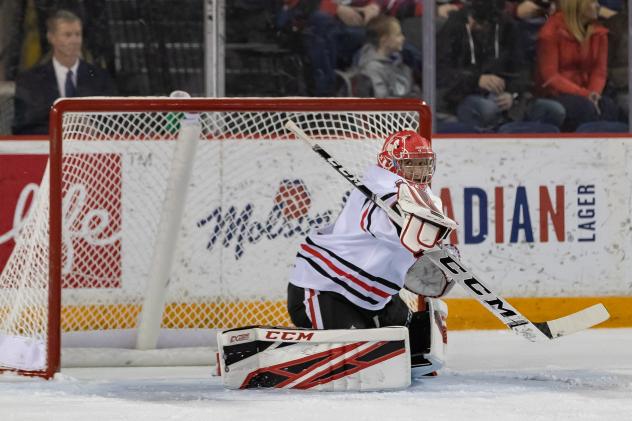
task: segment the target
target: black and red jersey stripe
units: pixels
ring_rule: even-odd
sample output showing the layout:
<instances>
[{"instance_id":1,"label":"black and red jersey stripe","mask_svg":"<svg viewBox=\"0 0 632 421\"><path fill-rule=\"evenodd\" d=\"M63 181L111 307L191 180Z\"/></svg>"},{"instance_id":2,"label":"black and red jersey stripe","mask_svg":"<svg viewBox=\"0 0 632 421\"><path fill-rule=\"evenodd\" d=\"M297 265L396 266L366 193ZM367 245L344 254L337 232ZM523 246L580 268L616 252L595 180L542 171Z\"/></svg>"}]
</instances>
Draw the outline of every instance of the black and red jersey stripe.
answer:
<instances>
[{"instance_id":1,"label":"black and red jersey stripe","mask_svg":"<svg viewBox=\"0 0 632 421\"><path fill-rule=\"evenodd\" d=\"M363 207L366 206L366 208L363 212L361 218L360 224L363 231L367 232L375 237L374 233L371 231L371 227L372 219L375 210L379 208L378 205L366 198ZM385 195L381 196L381 200L386 202L398 193L393 192Z\"/></svg>"},{"instance_id":2,"label":"black and red jersey stripe","mask_svg":"<svg viewBox=\"0 0 632 421\"><path fill-rule=\"evenodd\" d=\"M322 268L321 268L319 264L309 257L304 255L299 252L296 257L303 259L318 273L322 276L330 280L344 289L349 293L362 300L372 305L376 305L380 302L366 295L351 287L347 282L342 279L329 274Z\"/></svg>"},{"instance_id":3,"label":"black and red jersey stripe","mask_svg":"<svg viewBox=\"0 0 632 421\"><path fill-rule=\"evenodd\" d=\"M307 237L306 243L302 244L297 257L303 259L318 273L343 288L348 292L358 298L372 305L380 303L373 296L383 299L387 298L397 293L400 288L397 284L375 275L369 273L362 269L328 249L315 243L311 238Z\"/></svg>"}]
</instances>

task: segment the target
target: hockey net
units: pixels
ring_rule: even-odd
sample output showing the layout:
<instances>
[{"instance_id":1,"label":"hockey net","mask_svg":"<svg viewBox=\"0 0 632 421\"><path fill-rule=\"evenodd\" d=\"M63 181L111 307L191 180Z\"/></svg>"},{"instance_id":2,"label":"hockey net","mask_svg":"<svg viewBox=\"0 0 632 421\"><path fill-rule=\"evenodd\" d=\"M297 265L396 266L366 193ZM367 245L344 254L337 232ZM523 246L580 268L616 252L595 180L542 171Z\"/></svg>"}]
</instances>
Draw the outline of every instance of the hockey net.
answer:
<instances>
[{"instance_id":1,"label":"hockey net","mask_svg":"<svg viewBox=\"0 0 632 421\"><path fill-rule=\"evenodd\" d=\"M110 364L96 350L110 349L123 356L126 349L204 349L214 344L214 329L251 325L291 326L285 307L286 286L299 242L312 229L332 222L344 204L351 186L283 127L290 118L354 173L360 174L373 162L384 138L396 130L411 129L431 137L428 107L416 100L298 99L91 99L69 99L58 102L51 113L51 160L12 253L0 278L0 369L15 369L35 375L51 376L59 367L59 349L63 347L64 364L84 364L69 357L72 349L85 350L102 364ZM188 156L177 151L184 131L183 111L196 112L201 129ZM164 364L181 364L185 351L161 359ZM189 174L182 185L173 184L174 168ZM212 363L213 354L204 350L201 363ZM142 329L151 332L143 345L138 344ZM167 274L156 274L156 268L168 268ZM143 312L153 305L154 315Z\"/></svg>"}]
</instances>

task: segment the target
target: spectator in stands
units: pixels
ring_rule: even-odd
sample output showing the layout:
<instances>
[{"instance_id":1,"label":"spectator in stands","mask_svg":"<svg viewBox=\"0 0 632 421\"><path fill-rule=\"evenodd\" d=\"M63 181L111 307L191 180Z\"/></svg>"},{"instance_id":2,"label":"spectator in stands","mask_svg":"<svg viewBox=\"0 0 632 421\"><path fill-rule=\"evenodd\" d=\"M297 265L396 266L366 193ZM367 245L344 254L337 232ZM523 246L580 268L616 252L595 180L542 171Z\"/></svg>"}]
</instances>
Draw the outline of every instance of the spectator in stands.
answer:
<instances>
[{"instance_id":1,"label":"spectator in stands","mask_svg":"<svg viewBox=\"0 0 632 421\"><path fill-rule=\"evenodd\" d=\"M446 22L448 18L451 13L459 10L463 6L462 1L458 0L436 0L436 26L438 30Z\"/></svg>"},{"instance_id":2,"label":"spectator in stands","mask_svg":"<svg viewBox=\"0 0 632 421\"><path fill-rule=\"evenodd\" d=\"M560 0L560 10L548 19L539 33L537 55L537 84L542 93L560 102L566 110L566 118L562 127L563 131L573 131L582 123L601 120L606 121L616 120L617 112L613 99L602 95L606 83L608 47L607 30L597 22L599 3L595 0Z\"/></svg>"},{"instance_id":3,"label":"spectator in stands","mask_svg":"<svg viewBox=\"0 0 632 421\"><path fill-rule=\"evenodd\" d=\"M80 58L82 43L82 23L78 16L71 12L63 10L58 10L47 21L47 38L52 48L52 59L19 75L16 80L15 113L13 128L13 134L48 134L48 117L50 107L57 98L64 97L89 96L110 96L116 94L116 89L109 75L101 69L85 62Z\"/></svg>"},{"instance_id":4,"label":"spectator in stands","mask_svg":"<svg viewBox=\"0 0 632 421\"><path fill-rule=\"evenodd\" d=\"M366 41L366 26L370 20L381 14L389 15L401 20L410 17L422 16L423 0L321 0L314 12L310 13L303 31L305 52L308 59L312 74L314 96L333 96L335 88L336 69L345 69L352 65L354 56ZM405 43L403 51L404 60L421 73L421 53L418 47L411 43ZM306 3L313 3L314 0L285 0L284 16L291 15L292 10L298 8ZM438 0L438 14L446 15L458 6L450 4L444 4L446 0Z\"/></svg>"},{"instance_id":5,"label":"spectator in stands","mask_svg":"<svg viewBox=\"0 0 632 421\"><path fill-rule=\"evenodd\" d=\"M599 5L598 14L599 18L604 19L608 19L614 16L623 9L625 3L627 3L627 0L599 0Z\"/></svg>"},{"instance_id":6,"label":"spectator in stands","mask_svg":"<svg viewBox=\"0 0 632 421\"><path fill-rule=\"evenodd\" d=\"M621 9L618 9L616 14L609 18L603 21L608 31L608 79L606 87L608 95L612 97L619 109L620 115L620 120L628 122L629 112L628 87L628 17L627 6L623 5Z\"/></svg>"},{"instance_id":7,"label":"spectator in stands","mask_svg":"<svg viewBox=\"0 0 632 421\"><path fill-rule=\"evenodd\" d=\"M460 122L483 131L493 130L505 122L523 120L551 124L558 127L564 119L564 111L560 104L547 99L533 99L529 94L529 71L526 65L515 22L504 12L505 2L500 0L472 0L468 6L451 14L437 36L438 43L437 56L438 111L450 114L456 114Z\"/></svg>"},{"instance_id":8,"label":"spectator in stands","mask_svg":"<svg viewBox=\"0 0 632 421\"><path fill-rule=\"evenodd\" d=\"M550 15L552 15L556 10L555 2L552 0L522 0L515 8L515 14L523 43L526 58L531 66L535 66L535 58L538 32L544 24Z\"/></svg>"},{"instance_id":9,"label":"spectator in stands","mask_svg":"<svg viewBox=\"0 0 632 421\"><path fill-rule=\"evenodd\" d=\"M412 68L415 80L421 85L423 69L423 46L424 38L423 11L423 0L417 0L414 12L410 9L407 11L400 9L399 13L393 16L398 17L404 35L406 39L402 52L403 60L408 66ZM450 14L458 10L463 6L462 1L458 0L436 0L434 25L436 33L447 20Z\"/></svg>"},{"instance_id":10,"label":"spectator in stands","mask_svg":"<svg viewBox=\"0 0 632 421\"><path fill-rule=\"evenodd\" d=\"M421 92L418 86L414 83L411 69L403 63L401 53L405 39L399 22L395 17L380 15L369 22L367 26L367 42L359 53L357 68L357 73L366 76L371 90L358 94L362 96L382 98L387 97L421 97Z\"/></svg>"},{"instance_id":11,"label":"spectator in stands","mask_svg":"<svg viewBox=\"0 0 632 421\"><path fill-rule=\"evenodd\" d=\"M18 19L19 14L23 14L21 2L12 0L10 1L0 1L0 82L13 79L11 75L12 68L16 67L15 62L15 50L16 38L19 38L19 29L15 23Z\"/></svg>"},{"instance_id":12,"label":"spectator in stands","mask_svg":"<svg viewBox=\"0 0 632 421\"><path fill-rule=\"evenodd\" d=\"M357 0L351 0L342 4L332 0L321 0L317 10L310 14L303 32L305 53L309 61L312 77L314 96L333 96L336 83L336 75L335 71L341 58L347 58L350 65L352 55L364 44L365 34L364 26L380 13L380 7L375 1Z\"/></svg>"}]
</instances>

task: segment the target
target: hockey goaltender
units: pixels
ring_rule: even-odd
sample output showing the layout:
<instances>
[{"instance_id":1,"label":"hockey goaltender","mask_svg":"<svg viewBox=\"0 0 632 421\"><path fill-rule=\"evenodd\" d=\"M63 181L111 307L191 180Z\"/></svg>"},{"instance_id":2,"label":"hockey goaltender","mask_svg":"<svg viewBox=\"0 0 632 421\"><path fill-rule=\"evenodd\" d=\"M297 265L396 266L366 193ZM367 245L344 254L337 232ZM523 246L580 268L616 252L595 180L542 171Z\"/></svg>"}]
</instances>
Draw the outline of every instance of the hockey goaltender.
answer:
<instances>
[{"instance_id":1,"label":"hockey goaltender","mask_svg":"<svg viewBox=\"0 0 632 421\"><path fill-rule=\"evenodd\" d=\"M411 370L417 375L434 374L445 362L447 339L445 320L448 306L438 298L448 293L453 285L441 270L424 258L424 252L446 239L457 224L443 214L441 201L428 187L435 169L436 158L429 141L414 131L407 130L392 134L385 141L374 165L366 172L363 183L404 218L402 228L392 222L386 212L355 188L334 224L314 231L300 245L288 287L288 311L295 326L303 329L254 327L233 329L218 334L220 373L227 388L290 388L333 391L402 389L411 383ZM400 295L402 287L422 296L420 305L407 305Z\"/></svg>"}]
</instances>

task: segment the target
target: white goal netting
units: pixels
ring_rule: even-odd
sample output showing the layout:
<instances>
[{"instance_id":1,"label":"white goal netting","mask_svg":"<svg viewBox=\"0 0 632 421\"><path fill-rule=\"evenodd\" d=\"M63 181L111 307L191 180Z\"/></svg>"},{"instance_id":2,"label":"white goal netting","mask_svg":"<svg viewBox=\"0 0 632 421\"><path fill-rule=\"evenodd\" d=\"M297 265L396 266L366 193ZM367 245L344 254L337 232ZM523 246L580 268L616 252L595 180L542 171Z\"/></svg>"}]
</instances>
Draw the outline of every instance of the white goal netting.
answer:
<instances>
[{"instance_id":1,"label":"white goal netting","mask_svg":"<svg viewBox=\"0 0 632 421\"><path fill-rule=\"evenodd\" d=\"M245 111L220 111L217 100L198 116L202 130L196 142L195 157L188 163L174 156L183 113L149 102L132 111L111 110L63 112L59 138L63 151L60 173L49 167L11 256L0 277L0 367L42 368L50 357L48 335L59 317L63 347L135 348L140 316L153 286L152 267L169 257L156 257L157 241L165 227L164 204L172 198L183 206L174 236L168 240L173 247L173 262L162 286L156 341L156 348L209 346L213 343L212 329L251 325L290 325L285 306L287 281L299 243L311 229L332 222L345 202L351 185L283 127L290 118L337 159L358 175L375 161L377 151L386 135L401 129L418 130L423 123L419 112L411 109L300 111L288 106L288 111L251 110ZM61 312L50 318L49 299L59 292L49 290L49 251L61 251ZM49 169L53 174L50 182L61 187L61 210L61 238L49 237ZM189 180L175 192L168 189L174 165L192 170Z\"/></svg>"}]
</instances>

